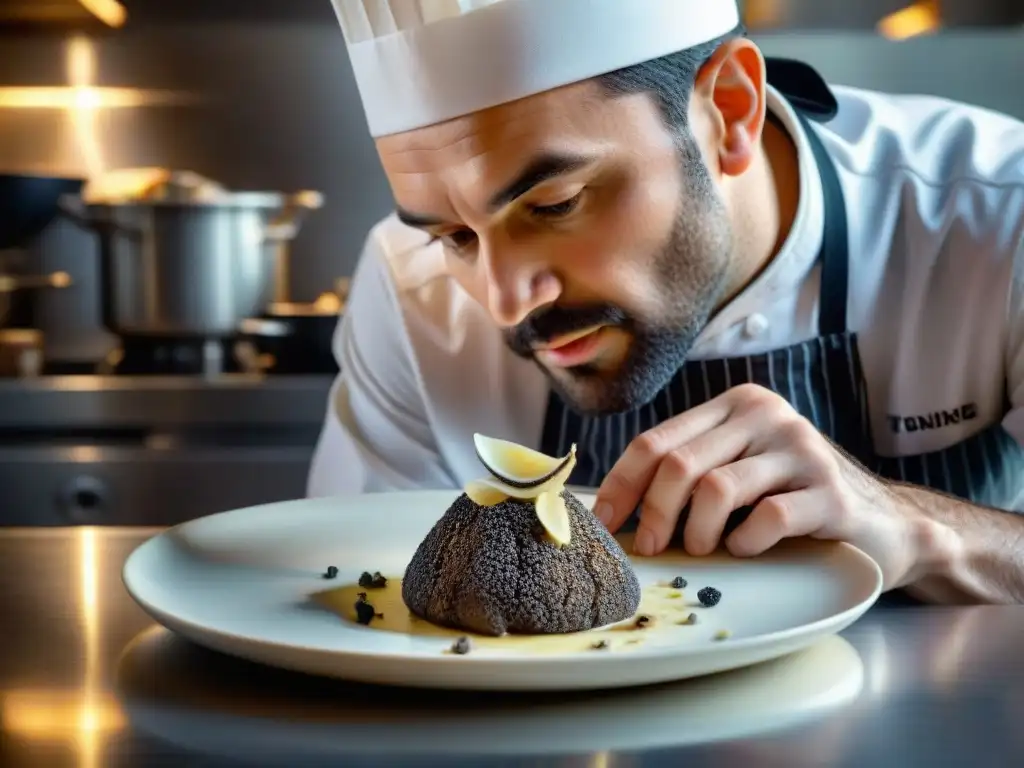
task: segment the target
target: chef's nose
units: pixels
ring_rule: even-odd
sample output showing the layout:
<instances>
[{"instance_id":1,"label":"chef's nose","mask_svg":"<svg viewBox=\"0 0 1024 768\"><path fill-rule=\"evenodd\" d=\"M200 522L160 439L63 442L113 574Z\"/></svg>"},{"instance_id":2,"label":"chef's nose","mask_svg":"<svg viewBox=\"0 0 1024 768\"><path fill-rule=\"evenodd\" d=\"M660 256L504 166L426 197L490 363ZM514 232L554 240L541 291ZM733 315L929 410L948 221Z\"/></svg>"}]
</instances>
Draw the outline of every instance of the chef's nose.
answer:
<instances>
[{"instance_id":1,"label":"chef's nose","mask_svg":"<svg viewBox=\"0 0 1024 768\"><path fill-rule=\"evenodd\" d=\"M488 308L495 322L501 327L511 327L519 324L532 312L557 300L562 291L561 281L544 261L524 255L520 249L508 248L502 252L491 246L484 255L487 273L486 277L488 290Z\"/></svg>"}]
</instances>

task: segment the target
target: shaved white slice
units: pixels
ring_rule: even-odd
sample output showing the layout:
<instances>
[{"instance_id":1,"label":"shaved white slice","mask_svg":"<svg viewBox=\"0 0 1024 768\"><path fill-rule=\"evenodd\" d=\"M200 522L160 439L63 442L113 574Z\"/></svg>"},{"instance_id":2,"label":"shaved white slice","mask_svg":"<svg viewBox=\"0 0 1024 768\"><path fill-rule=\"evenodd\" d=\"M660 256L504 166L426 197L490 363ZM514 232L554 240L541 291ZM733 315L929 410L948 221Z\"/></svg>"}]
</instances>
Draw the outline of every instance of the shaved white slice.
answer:
<instances>
[{"instance_id":1,"label":"shaved white slice","mask_svg":"<svg viewBox=\"0 0 1024 768\"><path fill-rule=\"evenodd\" d=\"M505 485L518 488L536 489L548 481L563 469L570 460L572 453L563 458L555 458L509 441L489 437L479 434L474 434L474 441L477 457L488 471Z\"/></svg>"},{"instance_id":2,"label":"shaved white slice","mask_svg":"<svg viewBox=\"0 0 1024 768\"><path fill-rule=\"evenodd\" d=\"M535 503L537 517L553 541L560 546L567 546L571 540L571 528L569 514L559 489L555 489L544 492L537 496Z\"/></svg>"},{"instance_id":3,"label":"shaved white slice","mask_svg":"<svg viewBox=\"0 0 1024 768\"><path fill-rule=\"evenodd\" d=\"M526 500L534 499L538 493L537 488L517 488L506 484L494 478L481 478L466 485L466 492L476 503L481 503L474 498L474 493L482 496L486 493L499 494L507 498ZM472 487L472 494L469 492ZM487 504L483 506L491 506Z\"/></svg>"},{"instance_id":4,"label":"shaved white slice","mask_svg":"<svg viewBox=\"0 0 1024 768\"><path fill-rule=\"evenodd\" d=\"M541 493L552 490L561 492L575 467L576 459L576 447L574 443L564 465L549 479L537 486L528 488L523 488L510 485L497 478L481 478L466 485L466 492L469 496L471 486L474 493L483 496L485 490L508 497L523 500L535 499Z\"/></svg>"},{"instance_id":5,"label":"shaved white slice","mask_svg":"<svg viewBox=\"0 0 1024 768\"><path fill-rule=\"evenodd\" d=\"M498 488L491 485L484 481L476 480L467 484L464 490L467 496L475 503L480 506L487 507L494 506L506 500L510 496Z\"/></svg>"}]
</instances>

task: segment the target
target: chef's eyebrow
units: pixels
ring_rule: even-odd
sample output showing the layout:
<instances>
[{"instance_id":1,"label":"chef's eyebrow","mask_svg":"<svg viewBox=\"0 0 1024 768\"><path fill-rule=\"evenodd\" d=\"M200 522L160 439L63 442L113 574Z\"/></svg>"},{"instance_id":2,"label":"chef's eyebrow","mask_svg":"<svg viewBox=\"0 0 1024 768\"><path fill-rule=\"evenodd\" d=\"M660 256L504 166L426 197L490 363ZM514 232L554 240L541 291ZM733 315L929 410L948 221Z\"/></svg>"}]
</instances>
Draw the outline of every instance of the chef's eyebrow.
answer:
<instances>
[{"instance_id":1,"label":"chef's eyebrow","mask_svg":"<svg viewBox=\"0 0 1024 768\"><path fill-rule=\"evenodd\" d=\"M543 182L575 171L592 163L594 158L578 154L549 152L537 156L511 181L493 195L488 202L488 207L491 212L497 211L513 202ZM405 210L399 206L396 211L397 216L401 222L409 226L422 229L444 225L448 223L438 217Z\"/></svg>"},{"instance_id":2,"label":"chef's eyebrow","mask_svg":"<svg viewBox=\"0 0 1024 768\"><path fill-rule=\"evenodd\" d=\"M443 225L445 222L436 217L416 213L408 211L398 206L396 210L396 214L399 220L404 224L408 226L421 229Z\"/></svg>"},{"instance_id":3,"label":"chef's eyebrow","mask_svg":"<svg viewBox=\"0 0 1024 768\"><path fill-rule=\"evenodd\" d=\"M517 177L492 196L489 202L489 208L491 212L501 209L525 194L538 185L553 178L570 173L591 163L594 159L579 154L557 153L545 153L534 158Z\"/></svg>"}]
</instances>

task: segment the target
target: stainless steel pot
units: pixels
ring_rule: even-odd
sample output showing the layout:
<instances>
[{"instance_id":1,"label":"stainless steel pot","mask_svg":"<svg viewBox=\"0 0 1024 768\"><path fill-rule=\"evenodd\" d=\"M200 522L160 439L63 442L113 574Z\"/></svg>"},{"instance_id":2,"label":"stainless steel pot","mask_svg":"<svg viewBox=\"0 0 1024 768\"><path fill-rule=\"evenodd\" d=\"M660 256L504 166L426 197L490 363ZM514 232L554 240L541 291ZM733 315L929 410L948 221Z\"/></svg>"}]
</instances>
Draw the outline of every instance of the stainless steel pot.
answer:
<instances>
[{"instance_id":1,"label":"stainless steel pot","mask_svg":"<svg viewBox=\"0 0 1024 768\"><path fill-rule=\"evenodd\" d=\"M236 333L240 321L263 312L273 295L278 246L294 237L303 215L322 206L322 195L305 190L294 194L226 192L189 201L174 197L104 204L85 202L79 197L62 197L60 205L66 216L99 235L103 324L112 332L121 335L230 337Z\"/></svg>"}]
</instances>

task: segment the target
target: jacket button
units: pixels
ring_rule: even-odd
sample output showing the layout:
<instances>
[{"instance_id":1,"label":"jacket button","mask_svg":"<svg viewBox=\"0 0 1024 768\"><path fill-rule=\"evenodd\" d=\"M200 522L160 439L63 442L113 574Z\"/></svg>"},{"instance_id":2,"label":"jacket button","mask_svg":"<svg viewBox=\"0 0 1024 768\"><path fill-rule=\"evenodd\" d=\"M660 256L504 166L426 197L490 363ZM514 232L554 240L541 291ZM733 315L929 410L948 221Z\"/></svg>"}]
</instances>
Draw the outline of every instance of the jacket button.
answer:
<instances>
[{"instance_id":1,"label":"jacket button","mask_svg":"<svg viewBox=\"0 0 1024 768\"><path fill-rule=\"evenodd\" d=\"M769 324L767 318L760 314L755 314L748 317L744 324L743 332L746 338L751 339L760 337L768 330Z\"/></svg>"}]
</instances>

